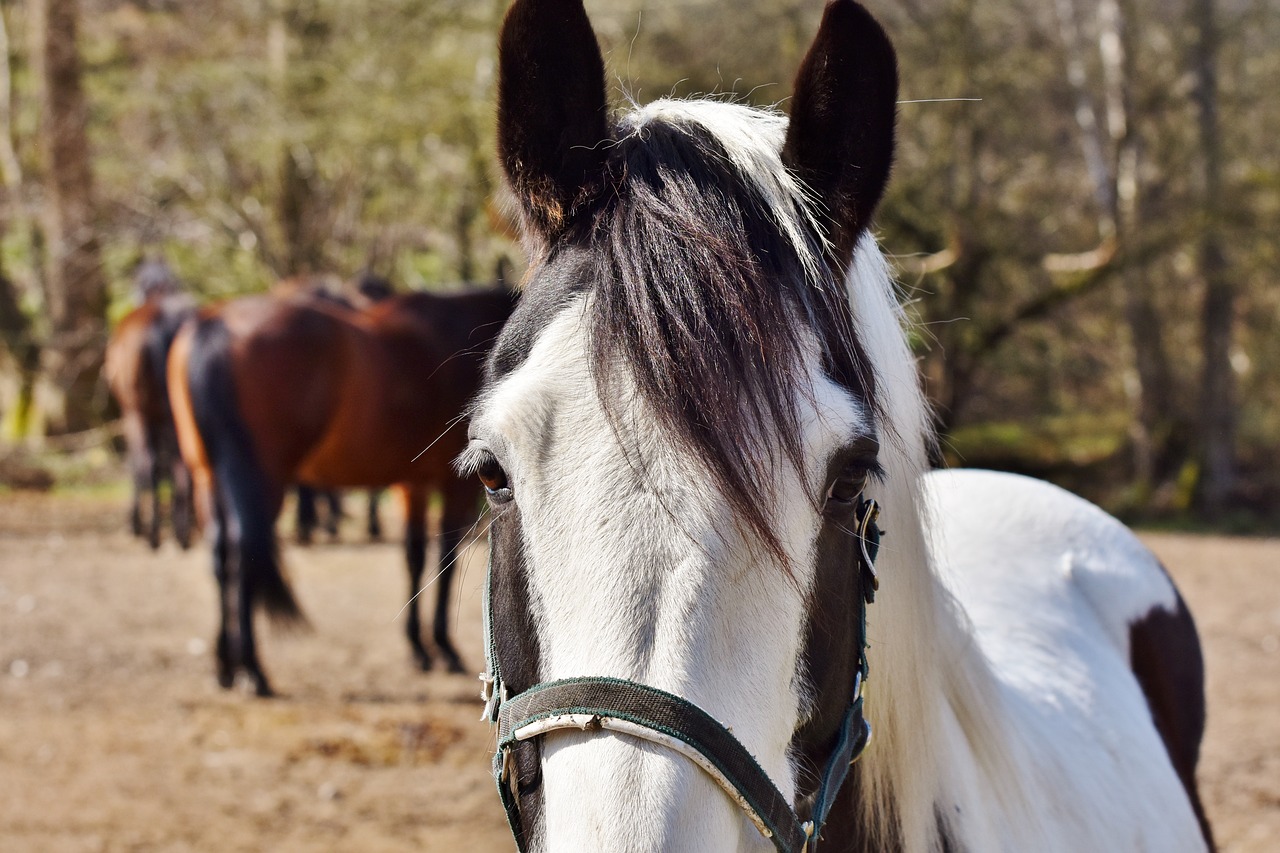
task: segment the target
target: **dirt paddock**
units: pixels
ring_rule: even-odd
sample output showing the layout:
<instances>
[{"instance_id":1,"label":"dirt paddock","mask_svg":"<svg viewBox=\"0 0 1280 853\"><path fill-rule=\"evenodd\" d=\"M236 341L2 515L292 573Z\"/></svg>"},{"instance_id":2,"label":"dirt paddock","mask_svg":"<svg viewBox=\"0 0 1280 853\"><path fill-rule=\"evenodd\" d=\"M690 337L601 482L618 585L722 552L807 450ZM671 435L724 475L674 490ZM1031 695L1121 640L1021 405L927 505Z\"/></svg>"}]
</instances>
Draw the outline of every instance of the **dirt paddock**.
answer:
<instances>
[{"instance_id":1,"label":"dirt paddock","mask_svg":"<svg viewBox=\"0 0 1280 853\"><path fill-rule=\"evenodd\" d=\"M398 549L392 545L347 544L285 549L294 585L315 630L295 637L263 632L262 657L282 698L265 702L215 687L208 644L214 631L214 591L204 548L181 554L170 542L156 555L125 535L119 500L0 494L0 851L506 851L512 848L489 774L490 733L481 722L475 678L412 671L399 617L406 582ZM1280 542L1155 534L1145 536L1181 584L1208 648L1210 725L1201 766L1202 790L1223 851L1280 851ZM469 549L458 586L455 635L469 668L482 665L479 610L484 560L482 543Z\"/></svg>"}]
</instances>

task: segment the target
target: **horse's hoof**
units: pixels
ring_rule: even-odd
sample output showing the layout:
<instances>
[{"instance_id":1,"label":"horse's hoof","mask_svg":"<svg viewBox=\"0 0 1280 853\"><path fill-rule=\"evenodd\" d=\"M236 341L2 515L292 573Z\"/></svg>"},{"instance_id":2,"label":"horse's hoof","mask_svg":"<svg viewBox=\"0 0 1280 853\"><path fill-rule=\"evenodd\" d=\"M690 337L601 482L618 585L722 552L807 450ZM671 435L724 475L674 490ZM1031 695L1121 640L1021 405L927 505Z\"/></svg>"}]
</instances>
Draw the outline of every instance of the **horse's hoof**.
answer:
<instances>
[{"instance_id":1,"label":"horse's hoof","mask_svg":"<svg viewBox=\"0 0 1280 853\"><path fill-rule=\"evenodd\" d=\"M217 682L222 689L231 689L234 685L234 673L229 669L220 666L217 671Z\"/></svg>"}]
</instances>

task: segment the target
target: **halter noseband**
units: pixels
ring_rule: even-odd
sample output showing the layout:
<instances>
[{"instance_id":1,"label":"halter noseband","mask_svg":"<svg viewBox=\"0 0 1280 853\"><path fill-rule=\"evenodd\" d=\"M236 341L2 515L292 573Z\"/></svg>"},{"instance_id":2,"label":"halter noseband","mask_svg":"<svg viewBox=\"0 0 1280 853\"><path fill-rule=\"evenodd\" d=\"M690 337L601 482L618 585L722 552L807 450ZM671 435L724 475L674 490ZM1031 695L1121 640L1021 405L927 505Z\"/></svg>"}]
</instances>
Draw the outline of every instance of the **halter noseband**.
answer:
<instances>
[{"instance_id":1,"label":"halter noseband","mask_svg":"<svg viewBox=\"0 0 1280 853\"><path fill-rule=\"evenodd\" d=\"M513 697L506 697L499 666L493 630L491 562L485 605L488 672L483 676L484 719L498 725L498 742L492 768L507 818L520 852L526 851L527 837L520 813L513 748L556 730L613 731L650 741L680 753L704 770L744 812L765 838L772 842L779 853L816 853L821 831L852 765L860 756L870 740L871 730L863 715L862 687L868 672L866 652L866 608L873 600L878 584L874 566L882 532L877 524L879 506L873 499L863 499L857 511L858 560L862 593L855 603L859 665L835 746L828 758L813 797L809 820L804 820L743 745L727 729L704 710L679 696L629 680L605 677L580 677L540 683Z\"/></svg>"}]
</instances>

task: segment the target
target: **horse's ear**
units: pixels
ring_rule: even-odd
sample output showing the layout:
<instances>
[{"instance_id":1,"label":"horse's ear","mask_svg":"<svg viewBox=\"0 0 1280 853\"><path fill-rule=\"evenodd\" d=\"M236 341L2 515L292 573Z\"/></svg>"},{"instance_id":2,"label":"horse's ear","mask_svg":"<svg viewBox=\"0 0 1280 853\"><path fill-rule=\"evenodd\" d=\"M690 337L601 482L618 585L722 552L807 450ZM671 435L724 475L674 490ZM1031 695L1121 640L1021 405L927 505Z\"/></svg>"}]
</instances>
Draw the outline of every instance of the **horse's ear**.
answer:
<instances>
[{"instance_id":1,"label":"horse's ear","mask_svg":"<svg viewBox=\"0 0 1280 853\"><path fill-rule=\"evenodd\" d=\"M832 0L826 7L817 36L798 72L783 160L813 190L826 209L833 229L828 236L840 262L847 260L860 234L866 229L888 181L894 147L894 128L898 80L895 54L887 35L866 9L852 0Z\"/></svg>"},{"instance_id":2,"label":"horse's ear","mask_svg":"<svg viewBox=\"0 0 1280 853\"><path fill-rule=\"evenodd\" d=\"M609 133L603 59L581 0L516 0L505 17L500 40L498 151L505 174L526 215L526 220L546 238L554 237L567 223L577 207L593 196L602 182Z\"/></svg>"}]
</instances>

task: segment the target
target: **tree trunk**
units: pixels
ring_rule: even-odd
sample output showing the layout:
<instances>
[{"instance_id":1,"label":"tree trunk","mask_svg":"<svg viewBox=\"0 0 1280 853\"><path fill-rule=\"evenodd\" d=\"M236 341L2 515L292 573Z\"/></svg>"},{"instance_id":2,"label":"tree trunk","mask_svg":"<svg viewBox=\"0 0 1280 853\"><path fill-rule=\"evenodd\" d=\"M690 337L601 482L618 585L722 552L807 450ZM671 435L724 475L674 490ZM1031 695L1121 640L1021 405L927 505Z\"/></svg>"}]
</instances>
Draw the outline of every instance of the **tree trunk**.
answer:
<instances>
[{"instance_id":1,"label":"tree trunk","mask_svg":"<svg viewBox=\"0 0 1280 853\"><path fill-rule=\"evenodd\" d=\"M1121 263L1124 306L1138 380L1136 414L1131 431L1134 454L1136 500L1144 503L1158 486L1177 471L1178 460L1173 459L1178 434L1179 410L1164 334L1164 326L1156 305L1154 283L1146 271L1146 263ZM1126 259L1133 255L1143 227L1141 206L1140 165L1142 146L1133 105L1134 51L1131 22L1134 17L1130 0L1100 0L1098 9L1099 29L1099 50L1105 75L1107 127L1114 146L1114 188L1110 194L1115 208L1110 213L1118 248Z\"/></svg>"},{"instance_id":2,"label":"tree trunk","mask_svg":"<svg viewBox=\"0 0 1280 853\"><path fill-rule=\"evenodd\" d=\"M269 61L279 107L281 159L277 216L284 245L279 257L283 259L284 269L277 271L288 277L326 272L329 264L326 248L332 227L322 181L311 152L291 127L295 122L293 112L309 119L308 111L327 83L322 77L306 73L307 65L328 54L329 27L318 9L290 0L280 0L269 23L268 38ZM301 69L291 66L291 52L295 47Z\"/></svg>"},{"instance_id":3,"label":"tree trunk","mask_svg":"<svg viewBox=\"0 0 1280 853\"><path fill-rule=\"evenodd\" d=\"M1205 286L1202 322L1203 367L1201 393L1200 479L1196 502L1207 515L1218 515L1225 509L1235 487L1236 474L1234 453L1236 424L1235 378L1230 359L1235 316L1236 291L1228 274L1221 230L1222 156L1218 115L1217 58L1219 41L1214 0L1193 0L1192 9L1196 38L1193 55L1196 100L1198 111L1202 181L1202 229L1198 257L1199 271Z\"/></svg>"},{"instance_id":4,"label":"tree trunk","mask_svg":"<svg viewBox=\"0 0 1280 853\"><path fill-rule=\"evenodd\" d=\"M27 435L34 396L35 379L38 373L41 350L33 335L30 319L21 308L17 290L0 269L0 339L13 361L18 377L18 390L12 404L12 410L3 414L7 434L0 438L22 439Z\"/></svg>"},{"instance_id":5,"label":"tree trunk","mask_svg":"<svg viewBox=\"0 0 1280 853\"><path fill-rule=\"evenodd\" d=\"M1170 461L1179 421L1175 387L1153 290L1155 284L1145 271L1145 264L1132 262L1141 233L1139 166L1142 146L1133 105L1134 41L1131 35L1132 4L1127 0L1099 0L1097 8L1097 45L1103 77L1101 110L1090 93L1085 57L1086 43L1080 24L1080 12L1076 0L1056 0L1061 37L1065 46L1068 77L1077 98L1076 118L1099 212L1098 229L1101 240L1114 242L1119 261L1123 311L1129 329L1137 384L1130 430L1137 501L1144 501L1177 464Z\"/></svg>"},{"instance_id":6,"label":"tree trunk","mask_svg":"<svg viewBox=\"0 0 1280 853\"><path fill-rule=\"evenodd\" d=\"M10 55L10 41L7 23L0 12L0 175L9 194L11 209L17 205L19 188L22 182L22 170L14 145L12 95L13 91L12 76L9 59Z\"/></svg>"},{"instance_id":7,"label":"tree trunk","mask_svg":"<svg viewBox=\"0 0 1280 853\"><path fill-rule=\"evenodd\" d=\"M78 6L77 0L32 0L30 11L40 36L34 42L41 55L36 63L42 72L41 137L45 191L44 224L47 258L44 286L52 337L45 349L46 370L65 396L65 405L58 426L65 431L81 431L98 423L105 408L105 395L100 393L99 378L104 354L107 295L96 229L93 177L87 133L87 106L82 86L77 44Z\"/></svg>"},{"instance_id":8,"label":"tree trunk","mask_svg":"<svg viewBox=\"0 0 1280 853\"><path fill-rule=\"evenodd\" d=\"M320 211L322 206L317 198L316 178L309 154L299 146L286 145L282 156L279 210L279 220L285 243L283 255L285 262L284 274L288 277L324 273L327 266L324 249L326 224Z\"/></svg>"}]
</instances>

